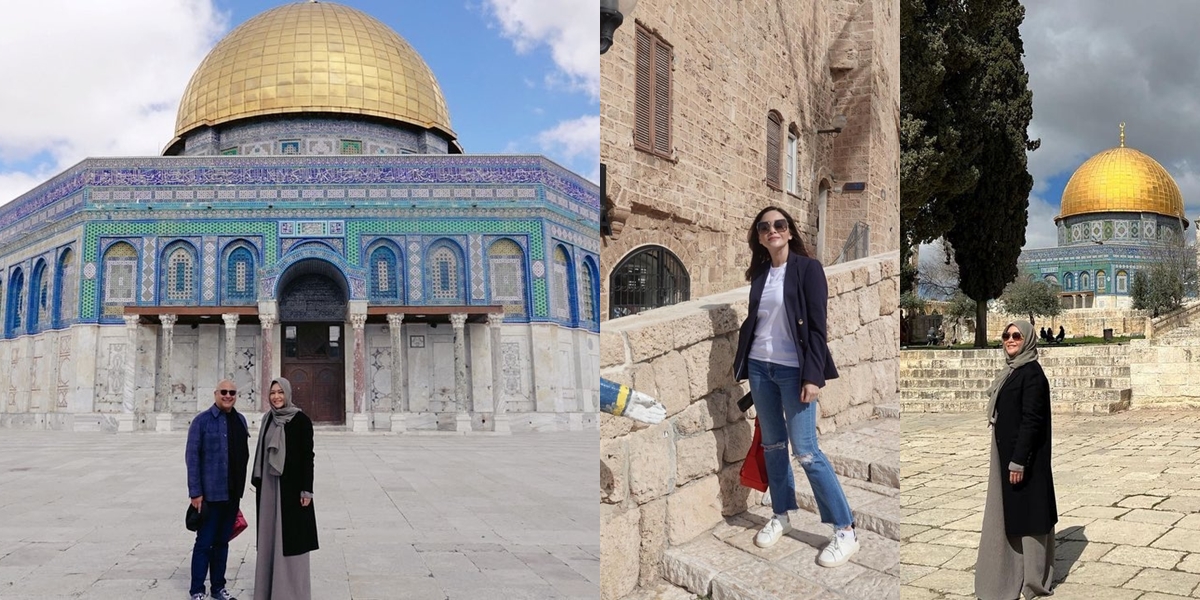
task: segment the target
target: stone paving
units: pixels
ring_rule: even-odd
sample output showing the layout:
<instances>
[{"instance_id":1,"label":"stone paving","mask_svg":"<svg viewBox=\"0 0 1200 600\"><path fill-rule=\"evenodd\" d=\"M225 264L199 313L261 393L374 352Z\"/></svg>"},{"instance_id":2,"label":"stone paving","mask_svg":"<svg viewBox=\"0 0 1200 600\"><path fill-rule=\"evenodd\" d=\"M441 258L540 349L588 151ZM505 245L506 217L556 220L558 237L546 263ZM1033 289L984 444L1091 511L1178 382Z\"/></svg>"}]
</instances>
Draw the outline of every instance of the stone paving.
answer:
<instances>
[{"instance_id":1,"label":"stone paving","mask_svg":"<svg viewBox=\"0 0 1200 600\"><path fill-rule=\"evenodd\" d=\"M1200 598L1200 438L1200 412L1137 410L1110 416L1054 415L1053 467L1059 512L1054 599L1165 600L1176 598ZM973 599L973 576L986 490L989 443L982 413L942 414L903 414L901 561L902 598L906 600Z\"/></svg>"},{"instance_id":2,"label":"stone paving","mask_svg":"<svg viewBox=\"0 0 1200 600\"><path fill-rule=\"evenodd\" d=\"M317 432L315 502L321 548L310 555L314 597L321 600L362 599L594 599L599 597L599 516L597 508L599 435L594 431L493 436L395 436ZM114 599L186 599L193 534L182 525L187 499L183 433L95 434L4 430L0 435L0 598L5 600ZM242 600L252 599L256 553L253 491L241 506L252 527L231 543L228 577L230 590Z\"/></svg>"}]
</instances>

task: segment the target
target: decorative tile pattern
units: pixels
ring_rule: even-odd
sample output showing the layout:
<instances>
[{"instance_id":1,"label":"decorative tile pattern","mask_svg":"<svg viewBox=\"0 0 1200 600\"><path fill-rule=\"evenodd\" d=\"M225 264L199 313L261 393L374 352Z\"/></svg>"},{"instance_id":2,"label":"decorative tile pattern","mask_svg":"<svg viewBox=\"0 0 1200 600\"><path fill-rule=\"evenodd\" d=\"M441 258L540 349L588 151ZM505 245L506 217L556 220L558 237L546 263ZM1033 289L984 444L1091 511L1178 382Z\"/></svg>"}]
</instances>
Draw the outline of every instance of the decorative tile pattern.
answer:
<instances>
[{"instance_id":1,"label":"decorative tile pattern","mask_svg":"<svg viewBox=\"0 0 1200 600\"><path fill-rule=\"evenodd\" d=\"M143 302L154 302L154 294L156 277L157 255L157 239L152 237L146 237L142 239L142 255L143 259L141 294Z\"/></svg>"},{"instance_id":2,"label":"decorative tile pattern","mask_svg":"<svg viewBox=\"0 0 1200 600\"><path fill-rule=\"evenodd\" d=\"M417 303L421 301L422 297L421 256L421 245L418 241L413 241L408 244L409 266L409 295L411 303Z\"/></svg>"},{"instance_id":3,"label":"decorative tile pattern","mask_svg":"<svg viewBox=\"0 0 1200 600\"><path fill-rule=\"evenodd\" d=\"M472 300L483 300L485 297L485 288L483 262L482 242L482 238L479 234L468 235L471 261L471 274L472 296Z\"/></svg>"},{"instance_id":4,"label":"decorative tile pattern","mask_svg":"<svg viewBox=\"0 0 1200 600\"><path fill-rule=\"evenodd\" d=\"M204 236L203 247L203 273L202 277L203 283L203 301L206 303L214 303L216 299L216 271L217 249L217 240L215 236Z\"/></svg>"}]
</instances>

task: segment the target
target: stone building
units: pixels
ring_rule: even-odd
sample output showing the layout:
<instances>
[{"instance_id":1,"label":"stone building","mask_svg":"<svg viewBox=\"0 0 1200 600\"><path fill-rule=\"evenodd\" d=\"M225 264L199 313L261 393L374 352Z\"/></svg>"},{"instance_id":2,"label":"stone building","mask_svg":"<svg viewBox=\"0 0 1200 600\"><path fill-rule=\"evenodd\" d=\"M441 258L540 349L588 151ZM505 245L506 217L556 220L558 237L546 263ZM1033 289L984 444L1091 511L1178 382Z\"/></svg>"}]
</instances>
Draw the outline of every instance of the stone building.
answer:
<instances>
[{"instance_id":1,"label":"stone building","mask_svg":"<svg viewBox=\"0 0 1200 600\"><path fill-rule=\"evenodd\" d=\"M752 218L765 205L783 206L797 220L806 244L827 266L899 248L899 3L895 0L842 0L807 3L721 2L690 10L671 0L642 0L616 33L613 48L601 58L601 159L605 167L605 196L602 209L601 314L606 319L741 287L748 254L746 236Z\"/></svg>"},{"instance_id":2,"label":"stone building","mask_svg":"<svg viewBox=\"0 0 1200 600\"><path fill-rule=\"evenodd\" d=\"M1167 248L1180 244L1189 225L1184 213L1184 202L1179 187L1169 173L1153 158L1126 145L1124 127L1122 123L1119 146L1105 150L1088 159L1074 172L1063 191L1060 214L1055 218L1058 239L1056 248L1034 249L1023 252L1019 262L1021 270L1033 274L1061 287L1062 305L1070 309L1092 308L1127 309L1132 307L1131 289L1135 272L1167 257Z\"/></svg>"},{"instance_id":3,"label":"stone building","mask_svg":"<svg viewBox=\"0 0 1200 600\"><path fill-rule=\"evenodd\" d=\"M244 411L254 417L265 405L262 385L276 375L292 379L298 404L317 421L360 431L558 429L596 427L599 293L599 187L540 156L487 156L464 154L436 79L422 58L399 35L365 13L331 3L301 2L277 7L248 20L219 42L197 69L180 103L176 132L160 158L87 159L0 209L0 425L87 430L169 429L183 427L197 410L210 404L215 382L226 376L238 382Z\"/></svg>"}]
</instances>

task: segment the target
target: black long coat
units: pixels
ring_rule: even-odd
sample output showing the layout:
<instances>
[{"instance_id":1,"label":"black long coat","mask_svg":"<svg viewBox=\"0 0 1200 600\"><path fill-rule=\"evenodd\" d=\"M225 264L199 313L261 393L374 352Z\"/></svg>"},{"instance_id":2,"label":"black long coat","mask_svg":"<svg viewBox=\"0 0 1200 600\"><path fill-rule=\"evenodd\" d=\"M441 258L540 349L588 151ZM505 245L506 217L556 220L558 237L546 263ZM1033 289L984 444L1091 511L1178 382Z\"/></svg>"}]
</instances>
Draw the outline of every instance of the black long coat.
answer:
<instances>
[{"instance_id":1,"label":"black long coat","mask_svg":"<svg viewBox=\"0 0 1200 600\"><path fill-rule=\"evenodd\" d=\"M1006 534L1011 536L1042 535L1050 533L1058 518L1051 463L1051 422L1049 382L1040 364L1035 361L1017 368L1003 385L996 400L997 415L994 433L998 449ZM1009 462L1025 466L1024 478L1014 486L1009 479Z\"/></svg>"},{"instance_id":2,"label":"black long coat","mask_svg":"<svg viewBox=\"0 0 1200 600\"><path fill-rule=\"evenodd\" d=\"M297 412L284 428L286 440L286 454L283 473L280 477L280 494L283 552L283 556L296 556L319 548L314 508L315 500L306 507L300 506L301 491L312 492L314 473L314 438L312 421L302 412ZM268 412L263 418L258 445L258 457L265 457L265 436L267 428L275 426ZM255 479L256 497L256 507L261 515L261 482Z\"/></svg>"}]
</instances>

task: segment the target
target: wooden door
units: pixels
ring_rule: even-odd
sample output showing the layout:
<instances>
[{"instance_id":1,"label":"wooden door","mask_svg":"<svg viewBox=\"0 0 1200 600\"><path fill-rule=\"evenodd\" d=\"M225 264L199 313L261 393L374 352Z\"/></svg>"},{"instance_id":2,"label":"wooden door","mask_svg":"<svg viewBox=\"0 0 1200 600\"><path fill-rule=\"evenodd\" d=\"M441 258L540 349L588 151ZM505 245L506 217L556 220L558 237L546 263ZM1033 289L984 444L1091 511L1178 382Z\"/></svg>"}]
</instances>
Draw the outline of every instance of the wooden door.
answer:
<instances>
[{"instance_id":1,"label":"wooden door","mask_svg":"<svg viewBox=\"0 0 1200 600\"><path fill-rule=\"evenodd\" d=\"M328 323L297 323L284 326L282 373L292 384L294 401L315 423L345 424L344 347L345 341L341 334L343 325ZM290 328L295 328L295 339L289 339Z\"/></svg>"}]
</instances>

